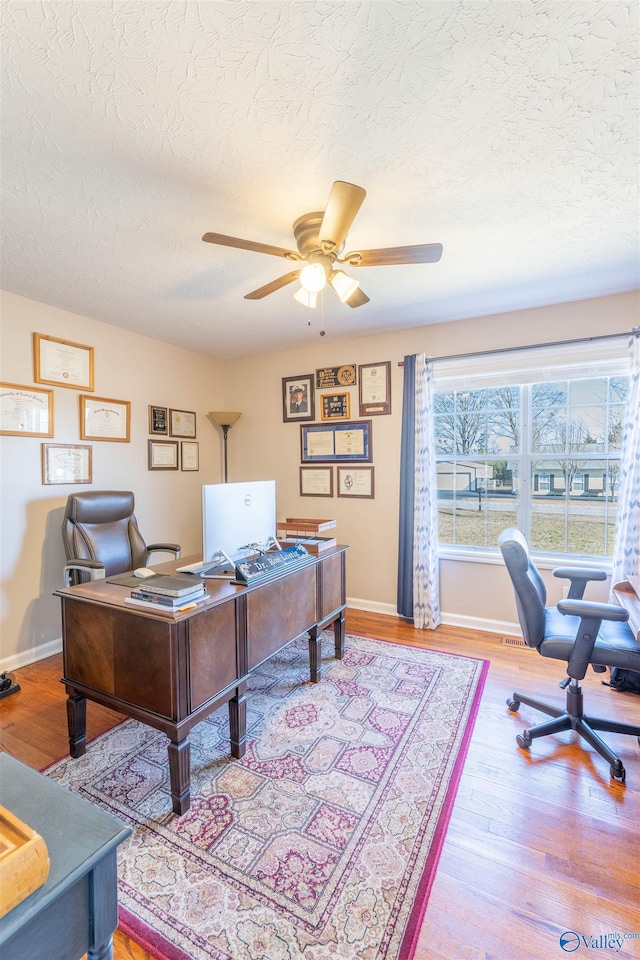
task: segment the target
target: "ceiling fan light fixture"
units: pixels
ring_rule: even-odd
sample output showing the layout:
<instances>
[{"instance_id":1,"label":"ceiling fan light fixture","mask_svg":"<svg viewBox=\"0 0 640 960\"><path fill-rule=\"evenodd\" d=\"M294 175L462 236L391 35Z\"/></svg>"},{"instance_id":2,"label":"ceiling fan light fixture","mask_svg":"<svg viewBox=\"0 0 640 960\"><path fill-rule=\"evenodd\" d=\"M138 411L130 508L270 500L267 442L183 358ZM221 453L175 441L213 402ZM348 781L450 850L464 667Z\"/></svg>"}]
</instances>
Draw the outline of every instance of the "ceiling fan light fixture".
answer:
<instances>
[{"instance_id":1,"label":"ceiling fan light fixture","mask_svg":"<svg viewBox=\"0 0 640 960\"><path fill-rule=\"evenodd\" d=\"M324 266L321 263L316 262L305 265L300 273L300 281L302 286L307 292L316 294L325 287L327 280Z\"/></svg>"},{"instance_id":2,"label":"ceiling fan light fixture","mask_svg":"<svg viewBox=\"0 0 640 960\"><path fill-rule=\"evenodd\" d=\"M359 281L355 280L347 275L344 271L337 270L332 272L330 279L331 285L337 294L342 303L346 302L360 286Z\"/></svg>"},{"instance_id":3,"label":"ceiling fan light fixture","mask_svg":"<svg viewBox=\"0 0 640 960\"><path fill-rule=\"evenodd\" d=\"M317 297L317 293L312 291L311 292L302 287L293 295L295 300L304 306L312 308L316 308Z\"/></svg>"}]
</instances>

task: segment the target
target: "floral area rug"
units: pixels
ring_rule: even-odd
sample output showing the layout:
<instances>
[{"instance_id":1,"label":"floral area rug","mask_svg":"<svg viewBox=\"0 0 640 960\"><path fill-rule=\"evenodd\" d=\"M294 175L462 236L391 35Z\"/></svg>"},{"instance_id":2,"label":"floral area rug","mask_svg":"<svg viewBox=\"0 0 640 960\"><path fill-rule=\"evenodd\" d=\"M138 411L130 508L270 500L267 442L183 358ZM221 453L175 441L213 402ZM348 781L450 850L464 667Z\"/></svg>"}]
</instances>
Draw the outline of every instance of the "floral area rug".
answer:
<instances>
[{"instance_id":1,"label":"floral area rug","mask_svg":"<svg viewBox=\"0 0 640 960\"><path fill-rule=\"evenodd\" d=\"M166 736L130 719L90 743L84 758L63 760L48 768L45 774L133 827L133 834L118 850L120 927L161 960L407 960L413 955L488 667L484 661L347 635L343 661L333 659L333 636L322 639L324 673L318 685L309 682L307 637L299 638L251 674L248 707L248 748L243 760L230 759L227 706L197 725L191 733L191 808L181 818L171 811Z\"/></svg>"}]
</instances>

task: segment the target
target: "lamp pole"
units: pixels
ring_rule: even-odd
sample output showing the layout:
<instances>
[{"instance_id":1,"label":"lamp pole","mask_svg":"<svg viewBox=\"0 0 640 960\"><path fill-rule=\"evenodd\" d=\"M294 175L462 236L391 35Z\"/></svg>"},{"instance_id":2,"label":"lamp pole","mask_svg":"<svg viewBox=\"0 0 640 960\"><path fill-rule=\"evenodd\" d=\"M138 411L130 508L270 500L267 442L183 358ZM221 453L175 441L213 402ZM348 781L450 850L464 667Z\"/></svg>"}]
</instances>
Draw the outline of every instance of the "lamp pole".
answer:
<instances>
[{"instance_id":1,"label":"lamp pole","mask_svg":"<svg viewBox=\"0 0 640 960\"><path fill-rule=\"evenodd\" d=\"M228 432L233 425L243 415L239 412L231 412L215 411L208 414L210 420L216 424L222 429L223 435L223 464L224 482L228 483L228 472L227 449Z\"/></svg>"}]
</instances>

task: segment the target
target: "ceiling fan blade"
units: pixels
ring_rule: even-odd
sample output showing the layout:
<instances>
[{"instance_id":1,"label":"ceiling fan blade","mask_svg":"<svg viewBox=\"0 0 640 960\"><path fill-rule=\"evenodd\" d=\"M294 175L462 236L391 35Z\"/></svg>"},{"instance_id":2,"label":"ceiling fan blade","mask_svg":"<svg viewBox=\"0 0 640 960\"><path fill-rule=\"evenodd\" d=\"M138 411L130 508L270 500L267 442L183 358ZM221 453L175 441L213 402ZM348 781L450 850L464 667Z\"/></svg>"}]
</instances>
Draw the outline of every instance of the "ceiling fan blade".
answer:
<instances>
[{"instance_id":1,"label":"ceiling fan blade","mask_svg":"<svg viewBox=\"0 0 640 960\"><path fill-rule=\"evenodd\" d=\"M318 236L319 242L329 244L337 251L341 247L366 195L366 191L360 187L344 181L336 181L333 185L323 217Z\"/></svg>"},{"instance_id":2,"label":"ceiling fan blade","mask_svg":"<svg viewBox=\"0 0 640 960\"><path fill-rule=\"evenodd\" d=\"M436 243L434 244L425 244L357 251L347 254L341 262L347 262L351 266L372 266L423 263L434 263L440 260L443 250L442 244Z\"/></svg>"},{"instance_id":3,"label":"ceiling fan blade","mask_svg":"<svg viewBox=\"0 0 640 960\"><path fill-rule=\"evenodd\" d=\"M360 287L358 287L351 296L345 301L349 307L355 308L366 303L370 301L370 298L364 293Z\"/></svg>"},{"instance_id":4,"label":"ceiling fan blade","mask_svg":"<svg viewBox=\"0 0 640 960\"><path fill-rule=\"evenodd\" d=\"M246 295L244 298L253 300L260 299L295 281L300 276L300 269L289 273L281 277Z\"/></svg>"},{"instance_id":5,"label":"ceiling fan blade","mask_svg":"<svg viewBox=\"0 0 640 960\"><path fill-rule=\"evenodd\" d=\"M300 261L302 258L298 252L283 248L219 234L217 233L208 232L203 235L202 240L206 242L258 252Z\"/></svg>"}]
</instances>

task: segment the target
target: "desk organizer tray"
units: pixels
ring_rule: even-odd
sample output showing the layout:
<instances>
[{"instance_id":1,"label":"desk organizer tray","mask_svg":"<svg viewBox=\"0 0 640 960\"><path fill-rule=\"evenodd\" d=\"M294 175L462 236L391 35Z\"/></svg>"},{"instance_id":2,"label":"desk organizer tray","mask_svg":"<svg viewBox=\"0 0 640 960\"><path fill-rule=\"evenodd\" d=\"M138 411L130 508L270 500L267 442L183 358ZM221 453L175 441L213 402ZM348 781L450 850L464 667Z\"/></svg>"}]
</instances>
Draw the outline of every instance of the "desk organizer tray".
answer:
<instances>
[{"instance_id":1,"label":"desk organizer tray","mask_svg":"<svg viewBox=\"0 0 640 960\"><path fill-rule=\"evenodd\" d=\"M42 885L48 877L50 864L46 843L40 835L21 821L5 808L0 805L0 918L8 913Z\"/></svg>"}]
</instances>

